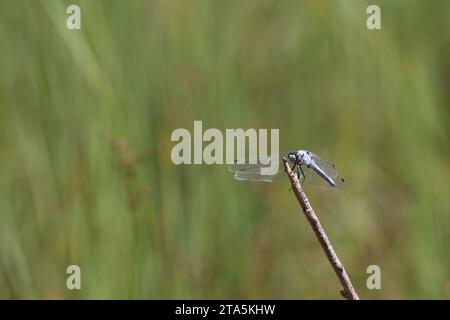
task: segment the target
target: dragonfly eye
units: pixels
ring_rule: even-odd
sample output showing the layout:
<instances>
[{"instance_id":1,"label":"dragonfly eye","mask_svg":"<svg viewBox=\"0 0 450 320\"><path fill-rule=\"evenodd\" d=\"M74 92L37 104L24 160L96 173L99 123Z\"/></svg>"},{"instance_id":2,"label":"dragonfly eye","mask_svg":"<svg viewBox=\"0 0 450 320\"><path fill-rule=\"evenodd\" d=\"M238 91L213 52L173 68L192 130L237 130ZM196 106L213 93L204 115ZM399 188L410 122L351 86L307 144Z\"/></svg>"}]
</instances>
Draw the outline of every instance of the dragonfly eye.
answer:
<instances>
[{"instance_id":1,"label":"dragonfly eye","mask_svg":"<svg viewBox=\"0 0 450 320\"><path fill-rule=\"evenodd\" d=\"M297 161L296 160L296 158L295 154L292 153L288 155L289 160L293 162Z\"/></svg>"}]
</instances>

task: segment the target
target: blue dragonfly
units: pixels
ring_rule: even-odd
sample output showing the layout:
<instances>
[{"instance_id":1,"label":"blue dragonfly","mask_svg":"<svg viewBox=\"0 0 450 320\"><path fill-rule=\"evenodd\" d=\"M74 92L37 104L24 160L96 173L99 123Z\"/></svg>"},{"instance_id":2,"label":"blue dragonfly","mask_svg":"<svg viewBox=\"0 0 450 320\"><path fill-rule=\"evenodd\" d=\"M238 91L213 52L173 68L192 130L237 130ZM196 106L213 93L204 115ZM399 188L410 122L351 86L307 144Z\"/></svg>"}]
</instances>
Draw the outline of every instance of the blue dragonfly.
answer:
<instances>
[{"instance_id":1,"label":"blue dragonfly","mask_svg":"<svg viewBox=\"0 0 450 320\"><path fill-rule=\"evenodd\" d=\"M256 159L238 160L229 166L229 170L234 173L234 178L237 180L260 181L269 182L278 181L287 177L283 169L281 162L284 157L291 163L292 171L296 174L299 180L302 184L305 182L315 185L333 188L342 188L344 181L338 174L334 164L323 160L314 153L304 150L286 152L261 159ZM274 165L275 161L279 165Z\"/></svg>"}]
</instances>

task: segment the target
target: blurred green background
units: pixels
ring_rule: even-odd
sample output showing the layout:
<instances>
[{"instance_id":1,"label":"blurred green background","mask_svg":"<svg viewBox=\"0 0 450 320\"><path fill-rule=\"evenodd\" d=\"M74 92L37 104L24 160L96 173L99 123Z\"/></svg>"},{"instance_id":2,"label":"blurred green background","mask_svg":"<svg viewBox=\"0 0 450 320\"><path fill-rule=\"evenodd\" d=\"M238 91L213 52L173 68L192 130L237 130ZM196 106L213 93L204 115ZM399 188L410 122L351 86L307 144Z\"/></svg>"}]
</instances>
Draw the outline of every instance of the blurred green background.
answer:
<instances>
[{"instance_id":1,"label":"blurred green background","mask_svg":"<svg viewBox=\"0 0 450 320\"><path fill-rule=\"evenodd\" d=\"M341 192L307 186L309 198L362 299L450 299L450 183L449 121L450 99L450 1L294 1L258 0L120 1L0 0L0 245L0 298L43 298L47 299L112 298L150 299L211 298L340 299L340 285L286 182L267 184L235 181L225 165L174 165L170 160L172 131L177 128L193 129L193 120L203 120L203 128L280 128L280 151L305 148L335 163L347 183ZM81 5L82 30L66 29L66 7L70 4ZM81 267L81 290L66 290L66 268L73 263ZM381 6L382 30L367 30L368 4ZM381 290L368 290L366 268L373 264L381 266Z\"/></svg>"}]
</instances>

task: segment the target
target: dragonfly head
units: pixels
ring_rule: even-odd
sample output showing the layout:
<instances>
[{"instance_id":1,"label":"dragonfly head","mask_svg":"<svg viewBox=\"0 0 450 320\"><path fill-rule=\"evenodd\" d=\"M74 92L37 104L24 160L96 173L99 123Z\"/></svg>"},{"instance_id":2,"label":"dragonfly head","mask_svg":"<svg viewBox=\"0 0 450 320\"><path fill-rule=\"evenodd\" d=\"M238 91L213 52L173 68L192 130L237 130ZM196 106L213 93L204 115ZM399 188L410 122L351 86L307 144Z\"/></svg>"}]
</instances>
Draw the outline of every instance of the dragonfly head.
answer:
<instances>
[{"instance_id":1,"label":"dragonfly head","mask_svg":"<svg viewBox=\"0 0 450 320\"><path fill-rule=\"evenodd\" d=\"M296 163L297 161L297 156L295 152L292 152L288 154L288 156L289 160L293 163Z\"/></svg>"}]
</instances>

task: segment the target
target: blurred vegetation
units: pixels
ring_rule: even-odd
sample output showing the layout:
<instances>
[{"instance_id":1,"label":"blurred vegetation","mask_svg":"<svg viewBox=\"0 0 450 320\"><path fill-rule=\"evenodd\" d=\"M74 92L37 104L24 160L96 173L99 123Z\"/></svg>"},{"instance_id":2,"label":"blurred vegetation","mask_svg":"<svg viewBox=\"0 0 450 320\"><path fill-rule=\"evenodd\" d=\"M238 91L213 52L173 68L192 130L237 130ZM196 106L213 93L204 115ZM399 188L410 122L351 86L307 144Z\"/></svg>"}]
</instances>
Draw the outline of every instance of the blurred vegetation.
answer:
<instances>
[{"instance_id":1,"label":"blurred vegetation","mask_svg":"<svg viewBox=\"0 0 450 320\"><path fill-rule=\"evenodd\" d=\"M347 182L342 192L308 187L306 191L362 299L450 298L450 202L449 130L450 90L450 1L326 1L270 0L184 1L162 0L18 1L0 0L0 167L0 298L152 298L240 298L339 299L339 283L286 183L249 183L235 181L224 165L172 165L170 132L177 128L192 129L194 120L202 120L204 128L280 128L280 150L308 149L335 163ZM82 30L74 31L66 29L66 6L75 3L82 7ZM381 5L382 30L373 31L366 29L366 9L369 4ZM382 290L366 289L366 268L373 263L382 267ZM66 290L67 265L78 264L82 271L82 290Z\"/></svg>"}]
</instances>

